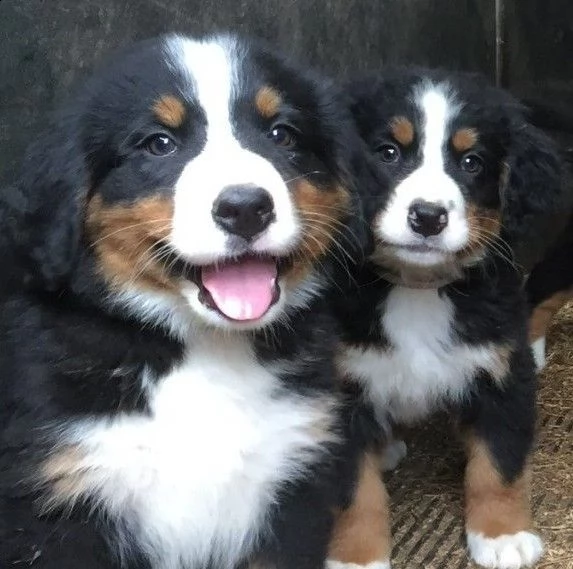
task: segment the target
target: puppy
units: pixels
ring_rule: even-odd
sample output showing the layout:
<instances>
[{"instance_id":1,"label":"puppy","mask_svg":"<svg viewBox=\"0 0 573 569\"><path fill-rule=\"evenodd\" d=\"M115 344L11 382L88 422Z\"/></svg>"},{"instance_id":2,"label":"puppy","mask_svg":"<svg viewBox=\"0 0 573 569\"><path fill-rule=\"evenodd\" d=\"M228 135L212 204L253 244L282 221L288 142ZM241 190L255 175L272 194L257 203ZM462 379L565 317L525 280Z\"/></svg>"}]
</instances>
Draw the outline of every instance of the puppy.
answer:
<instances>
[{"instance_id":1,"label":"puppy","mask_svg":"<svg viewBox=\"0 0 573 569\"><path fill-rule=\"evenodd\" d=\"M322 306L321 290L328 284L340 248L362 243L355 178L360 172L359 137L337 91L325 80L288 62L265 47L230 35L199 40L173 35L140 43L118 56L92 78L29 152L19 182L1 195L3 274L1 278L0 371L0 566L24 564L44 569L188 569L209 568L320 569L324 564L334 511L347 501L359 466L358 446L344 435L347 408L338 404L333 382L336 327Z\"/></svg>"},{"instance_id":2,"label":"puppy","mask_svg":"<svg viewBox=\"0 0 573 569\"><path fill-rule=\"evenodd\" d=\"M484 567L517 568L533 564L543 553L542 541L533 528L529 503L529 457L534 439L536 379L532 355L528 343L528 312L523 290L523 268L536 264L559 228L555 227L564 198L561 163L551 140L525 120L523 108L509 94L494 88L476 76L418 69L396 70L356 80L348 86L352 109L361 134L391 185L388 193L383 186L368 202L367 216L376 245L368 260L355 271L355 291L344 298L333 296L331 301L344 327L344 343L337 362L347 384L361 390L364 398L374 405L381 430L422 420L441 407L458 417L465 438L468 458L465 480L467 541L471 558ZM358 542L352 528L361 522L358 507L352 524L343 519L335 535L339 566L389 567L389 548L381 554L368 539ZM396 440L388 449L396 461L404 454L404 443Z\"/></svg>"}]
</instances>

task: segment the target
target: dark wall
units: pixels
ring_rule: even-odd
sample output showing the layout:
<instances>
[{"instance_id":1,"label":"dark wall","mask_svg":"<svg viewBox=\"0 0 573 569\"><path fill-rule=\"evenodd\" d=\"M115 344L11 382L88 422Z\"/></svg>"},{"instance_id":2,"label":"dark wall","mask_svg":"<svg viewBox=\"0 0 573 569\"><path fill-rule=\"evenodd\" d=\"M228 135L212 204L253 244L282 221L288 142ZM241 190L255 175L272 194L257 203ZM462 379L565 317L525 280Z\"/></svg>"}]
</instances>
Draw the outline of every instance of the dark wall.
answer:
<instances>
[{"instance_id":1,"label":"dark wall","mask_svg":"<svg viewBox=\"0 0 573 569\"><path fill-rule=\"evenodd\" d=\"M506 9L503 77L522 92L537 95L539 86L556 98L573 94L573 4L568 0L437 0L0 0L0 183L11 179L20 155L51 109L67 95L73 84L112 48L165 31L184 31L197 34L219 29L231 29L261 36L308 62L340 75L375 67L383 63L415 63L481 71L494 79L496 75L496 31L501 33L500 19L496 17L496 4Z\"/></svg>"}]
</instances>

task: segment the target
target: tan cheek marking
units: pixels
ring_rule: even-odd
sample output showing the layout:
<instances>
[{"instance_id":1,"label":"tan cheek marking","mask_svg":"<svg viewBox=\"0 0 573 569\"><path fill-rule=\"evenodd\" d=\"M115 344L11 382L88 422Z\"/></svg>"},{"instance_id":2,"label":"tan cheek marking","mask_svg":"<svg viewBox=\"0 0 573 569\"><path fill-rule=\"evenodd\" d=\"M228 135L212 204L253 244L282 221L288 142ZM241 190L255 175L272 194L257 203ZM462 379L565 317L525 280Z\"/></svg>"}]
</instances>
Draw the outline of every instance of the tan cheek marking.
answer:
<instances>
[{"instance_id":1,"label":"tan cheek marking","mask_svg":"<svg viewBox=\"0 0 573 569\"><path fill-rule=\"evenodd\" d=\"M511 534L530 529L532 524L529 500L529 485L530 475L527 467L517 480L511 483L504 482L492 459L490 454L484 443L476 437L472 436L467 441L468 464L466 468L465 485L465 495L466 527L468 531L479 533L491 538L497 537L501 535Z\"/></svg>"},{"instance_id":2,"label":"tan cheek marking","mask_svg":"<svg viewBox=\"0 0 573 569\"><path fill-rule=\"evenodd\" d=\"M173 95L163 95L153 104L153 111L158 121L167 126L173 128L178 128L183 124L186 114L185 107L182 101Z\"/></svg>"},{"instance_id":3,"label":"tan cheek marking","mask_svg":"<svg viewBox=\"0 0 573 569\"><path fill-rule=\"evenodd\" d=\"M86 232L98 259L101 272L110 284L120 288L133 285L143 288L173 292L179 290L176 284L166 273L163 264L156 259L157 253L153 247L169 236L172 224L173 206L171 199L156 196L140 200L131 204L115 205L105 205L99 197L95 197L88 206L86 222Z\"/></svg>"},{"instance_id":4,"label":"tan cheek marking","mask_svg":"<svg viewBox=\"0 0 573 569\"><path fill-rule=\"evenodd\" d=\"M390 124L392 135L396 141L400 143L403 146L410 146L414 140L415 130L411 121L405 117L400 116L393 118Z\"/></svg>"},{"instance_id":5,"label":"tan cheek marking","mask_svg":"<svg viewBox=\"0 0 573 569\"><path fill-rule=\"evenodd\" d=\"M280 95L276 90L269 86L263 86L257 93L255 99L255 103L257 110L262 117L267 118L272 118L278 113L282 100Z\"/></svg>"},{"instance_id":6,"label":"tan cheek marking","mask_svg":"<svg viewBox=\"0 0 573 569\"><path fill-rule=\"evenodd\" d=\"M465 152L469 150L475 146L478 141L479 137L478 133L475 129L471 128L464 128L457 131L452 137L452 144L455 150L461 153Z\"/></svg>"},{"instance_id":7,"label":"tan cheek marking","mask_svg":"<svg viewBox=\"0 0 573 569\"><path fill-rule=\"evenodd\" d=\"M573 298L573 289L566 291L560 291L544 301L534 309L529 321L529 338L531 342L545 336L554 316L564 304Z\"/></svg>"},{"instance_id":8,"label":"tan cheek marking","mask_svg":"<svg viewBox=\"0 0 573 569\"><path fill-rule=\"evenodd\" d=\"M319 258L323 256L338 236L340 229L341 219L347 215L350 202L350 197L346 189L341 186L331 189L321 189L306 181L301 181L294 187L294 200L303 224L303 231L302 244L293 266L286 276L288 284L294 284L305 277Z\"/></svg>"},{"instance_id":9,"label":"tan cheek marking","mask_svg":"<svg viewBox=\"0 0 573 569\"><path fill-rule=\"evenodd\" d=\"M369 455L365 455L360 468L358 483L352 503L348 508L337 513L334 530L329 549L329 558L344 563L353 563L359 565L367 565L376 561L387 562L390 556L391 543L388 496L377 465L377 459Z\"/></svg>"}]
</instances>

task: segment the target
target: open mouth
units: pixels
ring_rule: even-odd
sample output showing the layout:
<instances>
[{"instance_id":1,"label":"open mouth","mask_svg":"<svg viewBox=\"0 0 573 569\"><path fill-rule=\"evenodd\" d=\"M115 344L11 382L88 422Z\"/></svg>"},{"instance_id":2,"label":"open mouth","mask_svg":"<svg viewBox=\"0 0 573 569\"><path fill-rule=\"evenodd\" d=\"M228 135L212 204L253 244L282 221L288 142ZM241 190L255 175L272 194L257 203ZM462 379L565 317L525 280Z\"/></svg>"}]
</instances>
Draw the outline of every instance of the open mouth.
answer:
<instances>
[{"instance_id":1,"label":"open mouth","mask_svg":"<svg viewBox=\"0 0 573 569\"><path fill-rule=\"evenodd\" d=\"M216 312L228 320L236 322L254 322L264 317L280 298L281 292L278 282L280 275L291 267L292 260L287 257L281 258L268 255L257 255L249 253L221 259L210 265L199 265L191 263L171 248L169 254L164 257L165 266L170 274L177 278L191 281L199 287L198 300L206 307ZM167 247L164 243L157 247Z\"/></svg>"},{"instance_id":2,"label":"open mouth","mask_svg":"<svg viewBox=\"0 0 573 569\"><path fill-rule=\"evenodd\" d=\"M199 267L196 281L200 289L199 298L203 305L217 312L229 320L245 322L258 320L263 317L280 298L280 290L278 283L279 267L276 259L265 257L244 256L237 259L224 260L213 265Z\"/></svg>"}]
</instances>

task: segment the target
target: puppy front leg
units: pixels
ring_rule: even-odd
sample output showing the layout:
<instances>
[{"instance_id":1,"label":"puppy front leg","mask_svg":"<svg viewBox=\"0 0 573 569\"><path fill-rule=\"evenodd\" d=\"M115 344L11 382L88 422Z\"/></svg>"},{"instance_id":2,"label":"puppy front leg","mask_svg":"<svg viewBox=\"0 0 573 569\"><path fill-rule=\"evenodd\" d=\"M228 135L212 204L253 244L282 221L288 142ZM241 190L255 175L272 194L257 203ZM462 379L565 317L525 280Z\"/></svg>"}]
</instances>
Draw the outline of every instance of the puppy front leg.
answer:
<instances>
[{"instance_id":1,"label":"puppy front leg","mask_svg":"<svg viewBox=\"0 0 573 569\"><path fill-rule=\"evenodd\" d=\"M489 377L479 378L478 391L465 413L465 421L468 428L465 491L466 530L469 552L475 562L485 567L501 569L517 569L530 566L540 558L543 552L542 540L533 531L530 504L528 456L533 442L535 419L535 380L531 358L524 352L524 358L513 357L513 369L501 384Z\"/></svg>"},{"instance_id":2,"label":"puppy front leg","mask_svg":"<svg viewBox=\"0 0 573 569\"><path fill-rule=\"evenodd\" d=\"M348 508L340 511L337 516L329 551L328 569L390 569L390 558L391 544L388 497L378 466L379 460L370 454L365 454L361 463L356 487L352 501Z\"/></svg>"}]
</instances>

